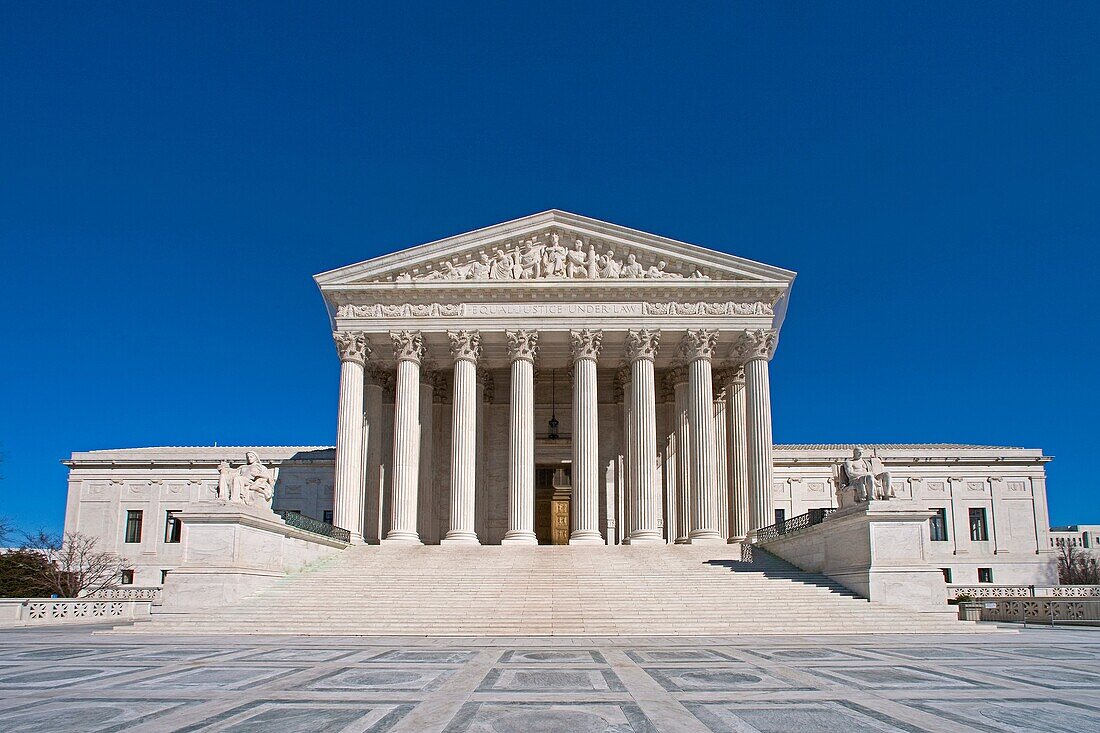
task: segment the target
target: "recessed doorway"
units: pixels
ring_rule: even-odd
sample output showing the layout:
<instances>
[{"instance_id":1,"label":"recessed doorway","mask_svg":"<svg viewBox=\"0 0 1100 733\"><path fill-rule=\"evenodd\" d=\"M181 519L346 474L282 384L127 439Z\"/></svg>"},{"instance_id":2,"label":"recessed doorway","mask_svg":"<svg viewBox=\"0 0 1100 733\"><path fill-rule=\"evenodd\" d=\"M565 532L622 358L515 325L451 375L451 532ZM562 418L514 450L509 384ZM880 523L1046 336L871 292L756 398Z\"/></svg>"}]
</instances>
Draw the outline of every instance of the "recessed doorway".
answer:
<instances>
[{"instance_id":1,"label":"recessed doorway","mask_svg":"<svg viewBox=\"0 0 1100 733\"><path fill-rule=\"evenodd\" d=\"M566 465L536 467L535 506L535 531L538 545L568 545L571 529L571 482L570 467Z\"/></svg>"}]
</instances>

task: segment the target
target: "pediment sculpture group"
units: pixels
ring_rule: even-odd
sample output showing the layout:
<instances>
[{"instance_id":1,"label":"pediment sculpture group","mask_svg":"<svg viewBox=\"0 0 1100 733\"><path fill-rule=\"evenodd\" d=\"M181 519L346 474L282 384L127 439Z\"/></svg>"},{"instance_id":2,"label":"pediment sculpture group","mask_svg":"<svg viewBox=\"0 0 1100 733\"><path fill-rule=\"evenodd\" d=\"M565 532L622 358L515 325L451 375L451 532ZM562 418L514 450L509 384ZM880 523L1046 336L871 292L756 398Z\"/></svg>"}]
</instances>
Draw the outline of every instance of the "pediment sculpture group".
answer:
<instances>
[{"instance_id":1,"label":"pediment sculpture group","mask_svg":"<svg viewBox=\"0 0 1100 733\"><path fill-rule=\"evenodd\" d=\"M881 459L876 456L865 457L862 447L855 447L851 457L836 465L835 471L838 505L841 509L874 500L888 500L896 497L891 484L891 474L885 470Z\"/></svg>"},{"instance_id":2,"label":"pediment sculpture group","mask_svg":"<svg viewBox=\"0 0 1100 733\"><path fill-rule=\"evenodd\" d=\"M415 275L403 272L396 277L397 282L443 280L459 281L466 280L608 279L685 279L682 274L667 271L667 262L661 261L647 268L638 262L635 253L628 254L624 261L610 248L601 255L590 242L587 246L580 238L576 239L570 249L560 242L561 236L556 232L550 234L546 241L541 241L536 237L522 241L512 250L505 248L495 248L493 256L483 252L469 263L457 264L452 261L443 262L441 269ZM710 278L696 269L688 279L709 280Z\"/></svg>"},{"instance_id":3,"label":"pediment sculpture group","mask_svg":"<svg viewBox=\"0 0 1100 733\"><path fill-rule=\"evenodd\" d=\"M244 464L233 469L228 461L222 460L219 465L218 499L223 502L271 510L278 469L270 468L263 464L255 452L247 451Z\"/></svg>"}]
</instances>

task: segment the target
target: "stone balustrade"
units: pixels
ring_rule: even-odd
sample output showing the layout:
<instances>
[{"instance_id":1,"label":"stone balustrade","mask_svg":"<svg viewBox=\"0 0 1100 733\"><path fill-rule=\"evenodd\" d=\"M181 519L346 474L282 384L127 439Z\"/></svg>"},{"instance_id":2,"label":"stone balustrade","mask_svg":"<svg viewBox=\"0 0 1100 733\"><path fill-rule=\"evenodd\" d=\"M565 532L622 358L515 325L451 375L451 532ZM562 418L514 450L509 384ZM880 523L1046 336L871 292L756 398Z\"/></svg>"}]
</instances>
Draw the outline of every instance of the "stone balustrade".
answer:
<instances>
[{"instance_id":1,"label":"stone balustrade","mask_svg":"<svg viewBox=\"0 0 1100 733\"><path fill-rule=\"evenodd\" d=\"M149 619L152 600L114 600L82 598L17 598L13 599L0 599L0 627L72 624L121 623Z\"/></svg>"},{"instance_id":2,"label":"stone balustrade","mask_svg":"<svg viewBox=\"0 0 1100 733\"><path fill-rule=\"evenodd\" d=\"M1017 598L1100 598L1100 585L1047 585L1043 586L1027 585L948 585L948 597L954 599L961 595L969 596L976 599Z\"/></svg>"}]
</instances>

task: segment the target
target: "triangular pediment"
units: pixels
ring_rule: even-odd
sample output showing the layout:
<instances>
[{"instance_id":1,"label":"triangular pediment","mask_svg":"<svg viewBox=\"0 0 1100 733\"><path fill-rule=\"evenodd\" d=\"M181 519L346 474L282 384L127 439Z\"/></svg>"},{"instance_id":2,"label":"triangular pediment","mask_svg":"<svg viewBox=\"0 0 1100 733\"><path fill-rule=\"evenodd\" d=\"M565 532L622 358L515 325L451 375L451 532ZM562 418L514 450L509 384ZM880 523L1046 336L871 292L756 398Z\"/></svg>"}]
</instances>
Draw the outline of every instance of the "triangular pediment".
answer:
<instances>
[{"instance_id":1,"label":"triangular pediment","mask_svg":"<svg viewBox=\"0 0 1100 733\"><path fill-rule=\"evenodd\" d=\"M367 285L373 283L455 283L463 281L510 282L537 280L607 280L622 281L659 280L670 283L679 280L704 280L748 283L791 283L796 273L732 255L559 210L552 210L406 249L317 275L315 279L320 287Z\"/></svg>"}]
</instances>

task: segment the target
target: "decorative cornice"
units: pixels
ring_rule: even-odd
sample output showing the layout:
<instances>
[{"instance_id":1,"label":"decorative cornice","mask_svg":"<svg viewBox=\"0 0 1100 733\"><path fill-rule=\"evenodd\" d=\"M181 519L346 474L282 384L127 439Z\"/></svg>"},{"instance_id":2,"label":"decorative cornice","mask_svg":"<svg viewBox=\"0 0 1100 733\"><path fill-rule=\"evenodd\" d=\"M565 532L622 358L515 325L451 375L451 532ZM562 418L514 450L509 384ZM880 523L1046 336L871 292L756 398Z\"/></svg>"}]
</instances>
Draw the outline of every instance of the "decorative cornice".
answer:
<instances>
[{"instance_id":1,"label":"decorative cornice","mask_svg":"<svg viewBox=\"0 0 1100 733\"><path fill-rule=\"evenodd\" d=\"M523 359L533 362L537 356L538 350L538 331L522 329L520 330L507 330L506 334L508 354L511 361Z\"/></svg>"},{"instance_id":2,"label":"decorative cornice","mask_svg":"<svg viewBox=\"0 0 1100 733\"><path fill-rule=\"evenodd\" d=\"M737 361L744 362L755 360L770 360L774 354L777 344L778 332L771 329L764 329L760 330L746 330L732 351Z\"/></svg>"},{"instance_id":3,"label":"decorative cornice","mask_svg":"<svg viewBox=\"0 0 1100 733\"><path fill-rule=\"evenodd\" d=\"M364 365L371 352L369 340L363 332L339 332L333 332L333 338L341 361L349 361Z\"/></svg>"},{"instance_id":4,"label":"decorative cornice","mask_svg":"<svg viewBox=\"0 0 1100 733\"><path fill-rule=\"evenodd\" d=\"M680 352L689 361L700 359L712 359L717 347L719 332L713 329L693 329L686 332L679 345Z\"/></svg>"},{"instance_id":5,"label":"decorative cornice","mask_svg":"<svg viewBox=\"0 0 1100 733\"><path fill-rule=\"evenodd\" d=\"M643 328L628 330L625 344L627 359L632 362L641 359L654 360L659 347L660 331Z\"/></svg>"},{"instance_id":6,"label":"decorative cornice","mask_svg":"<svg viewBox=\"0 0 1100 733\"><path fill-rule=\"evenodd\" d=\"M451 354L455 362L462 360L472 361L476 366L481 354L480 332L463 330L461 331L448 331L448 335L451 345Z\"/></svg>"},{"instance_id":7,"label":"decorative cornice","mask_svg":"<svg viewBox=\"0 0 1100 733\"><path fill-rule=\"evenodd\" d=\"M433 318L440 317L457 317L463 315L463 305L458 303L439 303L417 304L413 303L377 304L361 305L345 304L337 307L336 318L392 318L415 317Z\"/></svg>"},{"instance_id":8,"label":"decorative cornice","mask_svg":"<svg viewBox=\"0 0 1100 733\"><path fill-rule=\"evenodd\" d=\"M598 330L584 329L580 330L570 330L570 336L572 357L574 361L585 359L598 360L602 346L602 331Z\"/></svg>"},{"instance_id":9,"label":"decorative cornice","mask_svg":"<svg viewBox=\"0 0 1100 733\"><path fill-rule=\"evenodd\" d=\"M391 331L390 336L393 343L395 359L399 362L405 360L410 360L420 364L426 354L426 350L421 331Z\"/></svg>"}]
</instances>

